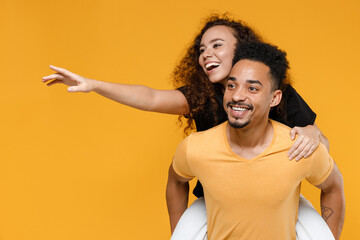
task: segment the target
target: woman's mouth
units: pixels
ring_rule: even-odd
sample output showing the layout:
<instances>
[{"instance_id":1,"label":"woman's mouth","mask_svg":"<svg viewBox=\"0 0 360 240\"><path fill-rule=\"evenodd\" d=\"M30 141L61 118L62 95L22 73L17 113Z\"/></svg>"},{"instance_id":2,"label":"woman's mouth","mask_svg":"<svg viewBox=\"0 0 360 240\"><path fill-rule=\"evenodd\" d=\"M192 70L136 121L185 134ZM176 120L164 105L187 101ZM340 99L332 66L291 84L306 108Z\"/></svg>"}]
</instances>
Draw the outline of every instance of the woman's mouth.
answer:
<instances>
[{"instance_id":1,"label":"woman's mouth","mask_svg":"<svg viewBox=\"0 0 360 240\"><path fill-rule=\"evenodd\" d=\"M209 72L214 69L218 67L219 65L220 67L220 63L218 62L210 62L205 64L205 69L206 67L207 72Z\"/></svg>"}]
</instances>

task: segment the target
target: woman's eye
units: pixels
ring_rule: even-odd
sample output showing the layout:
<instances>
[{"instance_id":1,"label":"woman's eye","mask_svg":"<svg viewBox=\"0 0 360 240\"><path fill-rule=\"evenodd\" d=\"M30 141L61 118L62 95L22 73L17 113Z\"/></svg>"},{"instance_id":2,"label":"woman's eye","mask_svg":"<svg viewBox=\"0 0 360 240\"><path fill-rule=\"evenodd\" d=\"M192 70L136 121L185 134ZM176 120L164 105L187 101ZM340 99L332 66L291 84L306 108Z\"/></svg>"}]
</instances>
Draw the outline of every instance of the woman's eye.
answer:
<instances>
[{"instance_id":1,"label":"woman's eye","mask_svg":"<svg viewBox=\"0 0 360 240\"><path fill-rule=\"evenodd\" d=\"M200 49L199 52L200 50L200 54L204 52L206 50L204 49Z\"/></svg>"},{"instance_id":2,"label":"woman's eye","mask_svg":"<svg viewBox=\"0 0 360 240\"><path fill-rule=\"evenodd\" d=\"M222 46L222 44L216 43L216 45L215 43L213 47L216 48Z\"/></svg>"}]
</instances>

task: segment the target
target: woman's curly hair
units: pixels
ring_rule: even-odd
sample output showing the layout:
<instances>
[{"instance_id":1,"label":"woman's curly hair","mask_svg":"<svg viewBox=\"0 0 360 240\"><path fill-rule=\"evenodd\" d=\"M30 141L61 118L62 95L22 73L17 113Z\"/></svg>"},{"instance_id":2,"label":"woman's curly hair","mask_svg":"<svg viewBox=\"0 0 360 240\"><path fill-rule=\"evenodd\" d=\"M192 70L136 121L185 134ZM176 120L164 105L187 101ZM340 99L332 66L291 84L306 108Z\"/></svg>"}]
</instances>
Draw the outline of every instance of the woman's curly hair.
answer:
<instances>
[{"instance_id":1,"label":"woman's curly hair","mask_svg":"<svg viewBox=\"0 0 360 240\"><path fill-rule=\"evenodd\" d=\"M194 128L194 118L199 115L201 115L208 119L215 119L215 123L217 121L215 113L218 107L223 107L218 105L215 99L215 94L218 89L222 87L220 84L212 84L209 80L199 63L200 47L202 37L207 30L215 26L226 26L232 29L235 37L238 43L242 43L248 41L261 41L261 38L249 27L241 21L232 19L226 14L220 15L216 14L206 18L204 26L188 48L185 56L181 59L179 64L175 68L173 72L173 79L175 87L185 86L181 89L187 97L190 111L186 116L187 120L187 125L184 130L185 134ZM205 104L209 104L211 111L205 111ZM182 115L179 118L180 126L182 122Z\"/></svg>"}]
</instances>

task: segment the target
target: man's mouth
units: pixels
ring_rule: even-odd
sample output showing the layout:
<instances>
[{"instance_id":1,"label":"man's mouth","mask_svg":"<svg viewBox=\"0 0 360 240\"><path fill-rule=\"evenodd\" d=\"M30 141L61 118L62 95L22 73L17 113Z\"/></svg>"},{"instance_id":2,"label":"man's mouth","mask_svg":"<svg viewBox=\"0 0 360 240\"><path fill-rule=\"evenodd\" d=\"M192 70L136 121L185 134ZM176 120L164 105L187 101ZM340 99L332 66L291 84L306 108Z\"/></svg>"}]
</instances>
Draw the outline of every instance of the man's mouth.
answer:
<instances>
[{"instance_id":1,"label":"man's mouth","mask_svg":"<svg viewBox=\"0 0 360 240\"><path fill-rule=\"evenodd\" d=\"M218 67L219 65L220 67L220 63L218 62L208 62L210 63L206 63L205 66L206 70L209 71L210 71Z\"/></svg>"},{"instance_id":2,"label":"man's mouth","mask_svg":"<svg viewBox=\"0 0 360 240\"><path fill-rule=\"evenodd\" d=\"M244 111L248 110L248 108L233 106L230 107L235 111Z\"/></svg>"},{"instance_id":3,"label":"man's mouth","mask_svg":"<svg viewBox=\"0 0 360 240\"><path fill-rule=\"evenodd\" d=\"M250 104L247 104L239 102L236 102L232 101L234 102L229 102L227 103L227 107L232 107L230 108L236 111L241 111L252 110L253 108L254 107Z\"/></svg>"},{"instance_id":4,"label":"man's mouth","mask_svg":"<svg viewBox=\"0 0 360 240\"><path fill-rule=\"evenodd\" d=\"M253 110L253 106L250 104L239 103L233 102L229 102L228 101L227 106L231 108L232 112L232 115L235 117L241 117L248 111L249 111Z\"/></svg>"}]
</instances>

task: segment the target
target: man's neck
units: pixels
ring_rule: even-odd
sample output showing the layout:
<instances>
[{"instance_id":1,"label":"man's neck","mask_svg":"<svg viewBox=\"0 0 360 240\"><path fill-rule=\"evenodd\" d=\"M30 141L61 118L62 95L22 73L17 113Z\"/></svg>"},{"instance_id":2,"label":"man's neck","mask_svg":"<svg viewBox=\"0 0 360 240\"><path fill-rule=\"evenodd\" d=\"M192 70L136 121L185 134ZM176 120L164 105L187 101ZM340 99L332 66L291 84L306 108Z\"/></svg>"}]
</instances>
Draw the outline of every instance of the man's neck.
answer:
<instances>
[{"instance_id":1,"label":"man's neck","mask_svg":"<svg viewBox=\"0 0 360 240\"><path fill-rule=\"evenodd\" d=\"M246 159L251 159L262 153L270 144L272 140L274 134L274 130L272 125L268 118L265 118L262 122L258 123L254 126L249 125L243 128L239 129L234 128L227 124L226 132L227 134L227 139L229 143L230 148L238 155Z\"/></svg>"}]
</instances>

